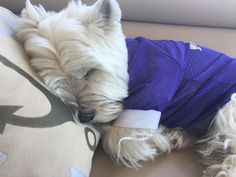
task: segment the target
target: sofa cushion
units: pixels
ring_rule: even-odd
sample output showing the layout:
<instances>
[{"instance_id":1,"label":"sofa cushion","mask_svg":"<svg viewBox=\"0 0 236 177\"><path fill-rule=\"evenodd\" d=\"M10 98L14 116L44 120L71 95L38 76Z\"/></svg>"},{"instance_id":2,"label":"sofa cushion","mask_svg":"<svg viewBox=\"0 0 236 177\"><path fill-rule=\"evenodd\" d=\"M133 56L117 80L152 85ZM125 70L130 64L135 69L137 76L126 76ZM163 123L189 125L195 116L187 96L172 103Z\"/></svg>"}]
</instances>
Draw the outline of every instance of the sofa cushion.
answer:
<instances>
[{"instance_id":1,"label":"sofa cushion","mask_svg":"<svg viewBox=\"0 0 236 177\"><path fill-rule=\"evenodd\" d=\"M160 24L148 23L134 22L130 22L124 21L122 25L124 32L128 37L132 37L143 36L150 39L159 40L175 40L189 42L193 42L200 45L216 50L231 56L231 57L236 58L236 29L221 28L203 27L198 27L179 25L172 25Z\"/></svg>"},{"instance_id":2,"label":"sofa cushion","mask_svg":"<svg viewBox=\"0 0 236 177\"><path fill-rule=\"evenodd\" d=\"M236 1L230 0L219 1L203 0L183 0L179 1L173 0L140 0L130 1L124 0L120 0L121 8L122 6L123 18L124 20L133 21L149 22L169 24L187 25L200 26L221 27L230 28L236 28L236 10L235 12Z\"/></svg>"},{"instance_id":3,"label":"sofa cushion","mask_svg":"<svg viewBox=\"0 0 236 177\"><path fill-rule=\"evenodd\" d=\"M199 156L191 149L180 151L175 151L168 155L159 156L153 161L149 161L142 164L143 166L137 170L131 169L115 163L106 155L104 154L103 150L99 147L96 151L94 158L90 177L198 177L202 176L202 172L204 168L200 165L199 160Z\"/></svg>"},{"instance_id":4,"label":"sofa cushion","mask_svg":"<svg viewBox=\"0 0 236 177\"><path fill-rule=\"evenodd\" d=\"M193 0L183 0L179 1L173 0L137 0L133 1L129 0L119 0L120 5L121 5L123 20L129 21L150 22L155 23L174 24L185 25L204 26L219 27L232 28L236 28L236 10L235 12L236 1L232 0L217 1ZM69 0L58 0L54 3L56 1L50 0L32 0L33 4L38 3L43 5L48 9L55 10L59 10L65 7ZM15 13L19 13L24 6L25 0L1 0L1 5L10 9L14 11ZM81 0L87 4L92 4L95 0Z\"/></svg>"}]
</instances>

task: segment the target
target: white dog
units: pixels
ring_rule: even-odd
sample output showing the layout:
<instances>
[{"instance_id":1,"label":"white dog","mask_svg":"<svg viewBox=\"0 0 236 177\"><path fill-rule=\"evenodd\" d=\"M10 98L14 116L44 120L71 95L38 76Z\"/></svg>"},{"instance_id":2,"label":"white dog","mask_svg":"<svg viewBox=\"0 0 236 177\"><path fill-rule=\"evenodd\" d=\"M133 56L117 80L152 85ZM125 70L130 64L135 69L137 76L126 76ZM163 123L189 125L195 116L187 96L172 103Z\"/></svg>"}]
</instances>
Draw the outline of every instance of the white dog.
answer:
<instances>
[{"instance_id":1,"label":"white dog","mask_svg":"<svg viewBox=\"0 0 236 177\"><path fill-rule=\"evenodd\" d=\"M72 111L76 121L106 123L102 125L103 135L103 145L105 150L113 158L129 167L139 167L139 162L151 159L160 154L168 152L175 148L180 149L194 143L198 150L203 156L203 162L207 167L202 176L227 177L236 176L236 96L229 97L235 90L224 89L220 98L208 93L222 93L218 90L214 91L215 85L204 87L204 94L197 93L203 88L198 83L204 81L195 79L194 84L190 90L183 90L188 82L184 82L198 72L202 73L202 66L194 65L194 59L186 62L181 60L195 55L204 56L209 50L198 46L192 43L186 43L170 41L151 41L141 38L127 41L122 33L120 21L121 13L118 3L114 0L98 0L93 6L85 6L79 1L69 3L68 7L58 13L45 11L42 6L34 6L28 1L17 23L17 36L24 43L25 49L31 58L30 62L48 88L62 99ZM142 115L156 116L156 120L160 119L161 125L157 128L143 127L122 126L122 121L116 121L112 126L108 123L119 117L130 117L122 114L123 108L141 110L155 109L153 114L143 111L136 113L138 119ZM137 51L148 50L140 55L136 54L131 57L149 57L154 58L160 55L167 63L162 66L154 65L147 68L149 76L142 69L146 63L131 61L129 52L137 45L141 46ZM191 134L187 133L197 131L196 127L185 130L181 128L188 127L186 123L197 124L200 128L209 129L205 135L196 141L200 134L196 133ZM235 76L227 75L222 79L217 69L204 83L227 80ZM155 68L172 75L166 79L155 74ZM209 71L213 71L211 65L218 66L218 60L206 60ZM136 67L142 70L130 71L130 62L141 63ZM155 106L143 107L143 100L139 98L141 92L147 95L144 102L145 106L155 104ZM183 116L184 120L176 120L186 125L175 125L176 118ZM149 87L146 81L150 79L151 84L155 79L155 87ZM224 82L220 85L234 85L234 82ZM206 116L204 120L199 123L195 119ZM198 105L186 108L186 105L193 105L196 101ZM194 68L194 73L189 71L187 67ZM215 112L219 107L223 107L216 115ZM229 59L225 59L229 63L236 64ZM180 94L192 92L190 95ZM155 95L149 95L155 90ZM190 115L191 111L197 114ZM203 97L207 98L201 103ZM131 117L135 115L132 111ZM191 94L197 97L190 97ZM163 87L168 87L166 91ZM216 105L216 101L221 102ZM191 118L190 122L186 119ZM188 55L184 52L188 51Z\"/></svg>"}]
</instances>

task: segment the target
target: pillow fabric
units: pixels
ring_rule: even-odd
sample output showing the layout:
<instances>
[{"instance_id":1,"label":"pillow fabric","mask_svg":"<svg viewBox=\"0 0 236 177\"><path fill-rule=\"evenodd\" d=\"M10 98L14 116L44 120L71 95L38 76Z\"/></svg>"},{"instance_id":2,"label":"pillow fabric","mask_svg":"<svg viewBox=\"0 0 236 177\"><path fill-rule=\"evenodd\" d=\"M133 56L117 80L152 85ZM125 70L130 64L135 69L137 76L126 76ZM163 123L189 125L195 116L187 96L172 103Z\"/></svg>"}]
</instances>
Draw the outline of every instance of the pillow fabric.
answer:
<instances>
[{"instance_id":1,"label":"pillow fabric","mask_svg":"<svg viewBox=\"0 0 236 177\"><path fill-rule=\"evenodd\" d=\"M80 124L76 124L73 120L72 114L70 112L60 99L53 95L40 81L37 76L30 67L22 46L14 37L13 31L15 27L14 20L17 17L5 8L0 7L0 176L9 177L85 177L89 176L93 154L99 139L99 133L96 129L89 125Z\"/></svg>"}]
</instances>

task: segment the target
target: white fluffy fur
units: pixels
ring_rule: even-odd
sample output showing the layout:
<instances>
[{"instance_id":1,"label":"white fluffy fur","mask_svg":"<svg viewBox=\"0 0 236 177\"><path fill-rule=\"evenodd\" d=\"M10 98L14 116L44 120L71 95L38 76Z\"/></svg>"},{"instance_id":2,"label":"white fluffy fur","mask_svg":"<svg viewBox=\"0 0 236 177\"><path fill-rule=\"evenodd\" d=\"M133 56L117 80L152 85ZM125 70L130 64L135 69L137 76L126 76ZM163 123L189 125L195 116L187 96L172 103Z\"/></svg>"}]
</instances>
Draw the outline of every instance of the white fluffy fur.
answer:
<instances>
[{"instance_id":1,"label":"white fluffy fur","mask_svg":"<svg viewBox=\"0 0 236 177\"><path fill-rule=\"evenodd\" d=\"M209 167L204 171L204 176L207 177L210 175L220 177L232 177L236 176L236 94L233 94L230 101L220 110L216 116L212 126L205 139L199 141L200 145L199 152L204 158L202 163Z\"/></svg>"},{"instance_id":2,"label":"white fluffy fur","mask_svg":"<svg viewBox=\"0 0 236 177\"><path fill-rule=\"evenodd\" d=\"M58 13L48 12L41 6L34 6L27 0L26 5L17 23L17 35L24 44L26 52L30 55L30 62L46 85L49 89L60 97L72 110L76 121L81 112L85 112L96 111L95 121L100 122L108 122L116 118L122 110L122 105L121 101L127 96L128 83L127 62L127 52L124 35L122 33L120 22L121 12L117 2L114 0L98 0L93 6L85 6L79 1L73 1L69 3L68 7ZM103 135L103 146L105 151L115 160L129 167L140 167L140 161L144 161L152 159L160 154L168 153L173 149L178 149L183 148L193 143L193 138L181 129L175 129L171 130L161 125L158 130L136 129L132 129L117 127L109 125L102 125ZM196 141L199 153L204 157L203 162L207 167L203 175L205 177L236 177L236 96L232 95L232 100L219 111L213 122L209 132L203 140Z\"/></svg>"},{"instance_id":3,"label":"white fluffy fur","mask_svg":"<svg viewBox=\"0 0 236 177\"><path fill-rule=\"evenodd\" d=\"M21 17L17 23L17 35L24 44L26 52L30 55L31 59L30 61L32 65L38 72L44 83L68 105L74 113L75 120L80 112L85 112L96 111L95 121L102 122L106 122L116 118L122 109L121 101L127 96L127 84L128 80L127 65L127 50L120 24L121 13L118 5L116 1L108 0L99 0L92 6L85 6L79 1L74 1L70 2L67 8L58 13L50 12L45 11L42 6L34 6L27 0L25 9L22 12Z\"/></svg>"},{"instance_id":4,"label":"white fluffy fur","mask_svg":"<svg viewBox=\"0 0 236 177\"><path fill-rule=\"evenodd\" d=\"M171 130L161 125L158 130L146 129L134 129L124 128L112 126L103 126L103 132L105 132L103 136L103 147L106 152L111 155L112 158L118 162L123 164L130 168L134 167L135 168L140 167L140 161L152 160L158 155L171 152L172 149L179 149L185 147L191 143L191 137L180 129L173 129Z\"/></svg>"}]
</instances>

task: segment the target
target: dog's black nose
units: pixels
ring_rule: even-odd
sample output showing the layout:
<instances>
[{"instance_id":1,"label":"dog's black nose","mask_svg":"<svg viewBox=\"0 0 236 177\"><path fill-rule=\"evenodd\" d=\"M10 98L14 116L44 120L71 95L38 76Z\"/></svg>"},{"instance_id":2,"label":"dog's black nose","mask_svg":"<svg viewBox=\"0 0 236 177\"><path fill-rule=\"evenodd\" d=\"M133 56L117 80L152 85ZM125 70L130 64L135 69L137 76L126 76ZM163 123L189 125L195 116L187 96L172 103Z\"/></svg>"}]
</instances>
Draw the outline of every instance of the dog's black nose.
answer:
<instances>
[{"instance_id":1,"label":"dog's black nose","mask_svg":"<svg viewBox=\"0 0 236 177\"><path fill-rule=\"evenodd\" d=\"M95 116L95 112L93 111L89 112L85 112L87 113L80 112L79 117L80 122L83 123L87 123L93 120Z\"/></svg>"}]
</instances>

